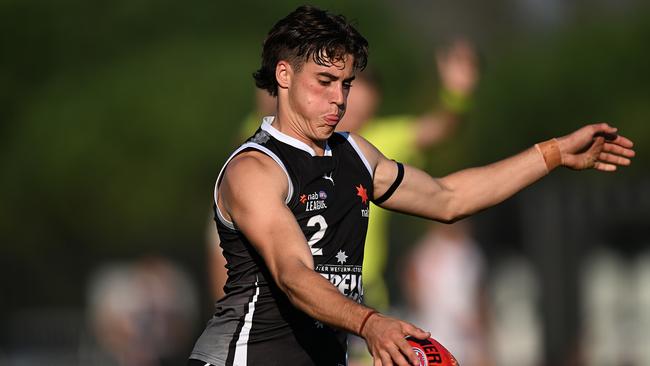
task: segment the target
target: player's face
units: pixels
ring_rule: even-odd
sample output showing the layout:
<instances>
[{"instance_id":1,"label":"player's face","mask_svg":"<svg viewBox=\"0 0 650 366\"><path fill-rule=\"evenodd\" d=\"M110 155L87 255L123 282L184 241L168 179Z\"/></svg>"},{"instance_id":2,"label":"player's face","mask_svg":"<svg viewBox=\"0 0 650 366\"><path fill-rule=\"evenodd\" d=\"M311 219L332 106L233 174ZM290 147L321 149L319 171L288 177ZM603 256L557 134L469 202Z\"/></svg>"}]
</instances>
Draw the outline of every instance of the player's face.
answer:
<instances>
[{"instance_id":1,"label":"player's face","mask_svg":"<svg viewBox=\"0 0 650 366\"><path fill-rule=\"evenodd\" d=\"M311 59L304 63L299 71L293 73L289 95L290 108L297 120L301 122L306 137L313 140L321 141L330 137L345 112L347 100L354 74L353 57L348 55L344 59L325 66L317 64Z\"/></svg>"}]
</instances>

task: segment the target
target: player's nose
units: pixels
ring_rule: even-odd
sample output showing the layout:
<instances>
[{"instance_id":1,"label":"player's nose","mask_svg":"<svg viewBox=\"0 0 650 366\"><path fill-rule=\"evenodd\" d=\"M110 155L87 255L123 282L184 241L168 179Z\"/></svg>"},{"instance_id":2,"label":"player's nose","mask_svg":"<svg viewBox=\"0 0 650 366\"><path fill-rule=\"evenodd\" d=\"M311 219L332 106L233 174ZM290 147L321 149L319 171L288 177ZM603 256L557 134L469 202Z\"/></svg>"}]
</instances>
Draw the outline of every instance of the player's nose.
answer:
<instances>
[{"instance_id":1,"label":"player's nose","mask_svg":"<svg viewBox=\"0 0 650 366\"><path fill-rule=\"evenodd\" d=\"M347 95L345 87L341 84L338 84L333 90L331 96L331 102L335 104L340 108L343 109L347 98Z\"/></svg>"}]
</instances>

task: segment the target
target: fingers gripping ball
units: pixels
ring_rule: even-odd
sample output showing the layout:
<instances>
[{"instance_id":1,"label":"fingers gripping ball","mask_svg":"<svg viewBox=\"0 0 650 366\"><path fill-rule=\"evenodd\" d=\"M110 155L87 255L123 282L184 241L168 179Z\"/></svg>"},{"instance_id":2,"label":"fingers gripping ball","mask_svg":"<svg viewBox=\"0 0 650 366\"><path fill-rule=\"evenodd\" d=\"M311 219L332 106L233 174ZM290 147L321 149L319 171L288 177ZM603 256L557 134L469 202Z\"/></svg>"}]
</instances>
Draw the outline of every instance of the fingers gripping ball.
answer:
<instances>
[{"instance_id":1,"label":"fingers gripping ball","mask_svg":"<svg viewBox=\"0 0 650 366\"><path fill-rule=\"evenodd\" d=\"M443 346L439 342L432 338L429 338L425 340L419 340L411 337L407 337L407 340L416 354L418 358L420 366L460 366L460 365L452 354Z\"/></svg>"}]
</instances>

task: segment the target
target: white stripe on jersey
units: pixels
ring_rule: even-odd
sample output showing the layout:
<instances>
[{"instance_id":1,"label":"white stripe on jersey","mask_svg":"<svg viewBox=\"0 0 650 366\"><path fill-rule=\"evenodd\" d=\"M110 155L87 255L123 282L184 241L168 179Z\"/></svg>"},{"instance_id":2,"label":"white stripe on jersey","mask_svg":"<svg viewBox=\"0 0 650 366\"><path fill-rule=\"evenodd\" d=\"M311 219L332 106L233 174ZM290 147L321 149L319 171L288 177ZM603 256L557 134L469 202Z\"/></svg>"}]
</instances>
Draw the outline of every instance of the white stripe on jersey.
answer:
<instances>
[{"instance_id":1,"label":"white stripe on jersey","mask_svg":"<svg viewBox=\"0 0 650 366\"><path fill-rule=\"evenodd\" d=\"M248 342L249 337L252 326L252 321L255 308L260 289L259 289L257 276L256 275L255 290L255 294L252 299L248 306L248 311L244 318L244 324L240 332L236 345L234 358L233 362L233 366L247 366L247 362Z\"/></svg>"}]
</instances>

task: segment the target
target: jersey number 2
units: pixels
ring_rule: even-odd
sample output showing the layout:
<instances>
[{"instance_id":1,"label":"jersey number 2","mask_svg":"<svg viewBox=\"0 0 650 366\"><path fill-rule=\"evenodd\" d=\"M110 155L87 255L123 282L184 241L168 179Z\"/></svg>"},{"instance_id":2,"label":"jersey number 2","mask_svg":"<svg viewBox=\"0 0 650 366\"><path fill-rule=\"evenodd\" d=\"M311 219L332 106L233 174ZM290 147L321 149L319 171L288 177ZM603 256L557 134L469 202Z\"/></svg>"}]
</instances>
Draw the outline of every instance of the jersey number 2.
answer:
<instances>
[{"instance_id":1,"label":"jersey number 2","mask_svg":"<svg viewBox=\"0 0 650 366\"><path fill-rule=\"evenodd\" d=\"M319 230L312 235L308 241L308 246L309 244L312 254L313 255L323 255L322 248L314 248L313 246L324 237L325 232L328 226L325 218L321 215L318 215L311 217L307 223L307 226L312 227L319 226Z\"/></svg>"}]
</instances>

